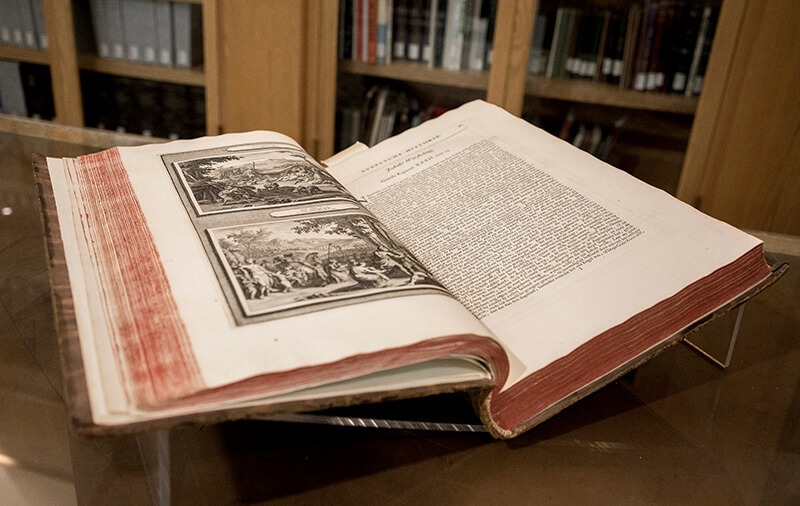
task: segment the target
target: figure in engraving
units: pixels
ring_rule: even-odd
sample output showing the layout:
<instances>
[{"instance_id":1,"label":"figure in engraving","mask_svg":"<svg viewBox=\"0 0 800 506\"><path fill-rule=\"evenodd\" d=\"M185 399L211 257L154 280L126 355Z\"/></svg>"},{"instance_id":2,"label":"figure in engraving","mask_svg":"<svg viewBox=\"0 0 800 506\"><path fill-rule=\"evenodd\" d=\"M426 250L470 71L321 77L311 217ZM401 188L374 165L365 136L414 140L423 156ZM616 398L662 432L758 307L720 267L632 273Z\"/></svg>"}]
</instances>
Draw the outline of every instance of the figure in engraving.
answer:
<instances>
[{"instance_id":1,"label":"figure in engraving","mask_svg":"<svg viewBox=\"0 0 800 506\"><path fill-rule=\"evenodd\" d=\"M258 315L324 300L329 301L416 287L441 288L431 277L413 256L403 250L372 218L361 214L351 213L298 219L292 219L212 229L208 232L228 275L229 282L246 315Z\"/></svg>"}]
</instances>

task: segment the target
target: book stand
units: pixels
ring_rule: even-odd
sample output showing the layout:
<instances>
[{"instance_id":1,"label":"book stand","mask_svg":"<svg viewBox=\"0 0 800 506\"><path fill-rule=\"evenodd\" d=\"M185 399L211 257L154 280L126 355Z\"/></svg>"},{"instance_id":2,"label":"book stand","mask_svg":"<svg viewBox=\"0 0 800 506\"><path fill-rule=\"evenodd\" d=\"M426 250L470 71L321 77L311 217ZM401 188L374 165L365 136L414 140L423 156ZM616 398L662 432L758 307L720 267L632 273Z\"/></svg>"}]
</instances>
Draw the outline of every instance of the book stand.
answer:
<instances>
[{"instance_id":1,"label":"book stand","mask_svg":"<svg viewBox=\"0 0 800 506\"><path fill-rule=\"evenodd\" d=\"M728 346L727 354L724 363L705 350L700 346L689 339L688 337L684 338L683 342L722 369L727 369L730 365L740 326L744 309L746 304L742 303L738 308L736 320Z\"/></svg>"},{"instance_id":2,"label":"book stand","mask_svg":"<svg viewBox=\"0 0 800 506\"><path fill-rule=\"evenodd\" d=\"M170 443L170 428L153 431L137 433L135 437L152 504L162 506L171 505L171 474ZM483 424L446 423L423 422L321 415L312 413L272 414L259 418L264 421L331 425L379 429L396 429L455 432L487 433L488 431Z\"/></svg>"},{"instance_id":3,"label":"book stand","mask_svg":"<svg viewBox=\"0 0 800 506\"><path fill-rule=\"evenodd\" d=\"M484 433L489 432L483 424L445 423L353 417L307 413L289 413L264 416L261 420L275 422L316 424L377 429L396 429L430 431ZM171 504L171 479L169 428L155 431L139 433L135 436L152 503L160 506ZM685 344L722 369L727 369L730 365L744 310L746 304L741 304L738 309L735 324L729 341L727 353L724 362L717 358L687 337L682 340Z\"/></svg>"},{"instance_id":4,"label":"book stand","mask_svg":"<svg viewBox=\"0 0 800 506\"><path fill-rule=\"evenodd\" d=\"M151 503L155 505L164 506L171 504L171 479L169 429L162 429L157 431L137 433L135 437L148 487L151 498Z\"/></svg>"}]
</instances>

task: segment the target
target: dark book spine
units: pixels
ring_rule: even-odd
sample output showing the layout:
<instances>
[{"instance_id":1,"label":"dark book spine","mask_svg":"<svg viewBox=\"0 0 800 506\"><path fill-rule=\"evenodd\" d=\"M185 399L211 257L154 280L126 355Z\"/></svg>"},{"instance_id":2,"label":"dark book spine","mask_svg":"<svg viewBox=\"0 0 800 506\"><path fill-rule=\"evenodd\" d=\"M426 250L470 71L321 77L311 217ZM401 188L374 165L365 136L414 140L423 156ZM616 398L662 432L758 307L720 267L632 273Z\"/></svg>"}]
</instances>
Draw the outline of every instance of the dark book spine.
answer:
<instances>
[{"instance_id":1,"label":"dark book spine","mask_svg":"<svg viewBox=\"0 0 800 506\"><path fill-rule=\"evenodd\" d=\"M393 42L392 55L393 59L400 60L406 59L407 55L407 48L409 32L409 28L408 24L409 18L409 0L395 0L393 7Z\"/></svg>"},{"instance_id":2,"label":"dark book spine","mask_svg":"<svg viewBox=\"0 0 800 506\"><path fill-rule=\"evenodd\" d=\"M433 56L432 67L440 68L443 65L444 41L446 21L446 17L448 0L439 0L436 2L435 23L433 30L434 34L433 49Z\"/></svg>"},{"instance_id":3,"label":"dark book spine","mask_svg":"<svg viewBox=\"0 0 800 506\"><path fill-rule=\"evenodd\" d=\"M719 12L718 9L712 9L707 28L703 37L703 42L696 71L691 81L689 90L691 94L698 95L701 93L709 59L717 24Z\"/></svg>"},{"instance_id":4,"label":"dark book spine","mask_svg":"<svg viewBox=\"0 0 800 506\"><path fill-rule=\"evenodd\" d=\"M597 42L597 48L595 53L592 79L596 81L603 81L603 62L609 49L608 44L609 37L613 35L610 31L611 25L611 13L609 10L605 10L600 14L601 18L601 23L600 36Z\"/></svg>"},{"instance_id":5,"label":"dark book spine","mask_svg":"<svg viewBox=\"0 0 800 506\"><path fill-rule=\"evenodd\" d=\"M352 11L353 4L351 0L343 0L339 5L340 9L339 26L339 42L338 55L340 59L352 59L353 16Z\"/></svg>"},{"instance_id":6,"label":"dark book spine","mask_svg":"<svg viewBox=\"0 0 800 506\"><path fill-rule=\"evenodd\" d=\"M635 67L636 57L638 50L638 37L640 25L642 17L642 10L639 5L635 4L630 7L625 26L623 57L622 67L619 82L620 87L624 89L631 89Z\"/></svg>"},{"instance_id":7,"label":"dark book spine","mask_svg":"<svg viewBox=\"0 0 800 506\"><path fill-rule=\"evenodd\" d=\"M662 45L666 36L668 27L669 5L661 2L657 7L650 53L647 68L645 88L648 91L656 91L663 83L663 74L662 69L665 63L662 54Z\"/></svg>"},{"instance_id":8,"label":"dark book spine","mask_svg":"<svg viewBox=\"0 0 800 506\"><path fill-rule=\"evenodd\" d=\"M413 61L418 61L422 60L423 45L426 34L424 28L426 24L426 13L424 0L410 0L410 6L408 16L408 41L406 49L406 59Z\"/></svg>"},{"instance_id":9,"label":"dark book spine","mask_svg":"<svg viewBox=\"0 0 800 506\"><path fill-rule=\"evenodd\" d=\"M47 120L51 120L55 118L55 111L50 70L48 66L28 63L19 63L20 76L25 96L25 100L28 116L35 118Z\"/></svg>"},{"instance_id":10,"label":"dark book spine","mask_svg":"<svg viewBox=\"0 0 800 506\"><path fill-rule=\"evenodd\" d=\"M658 9L658 1L647 2L645 8L642 13L642 24L640 28L640 35L638 43L639 47L637 54L636 63L634 74L633 88L638 91L645 91L647 87L647 78L653 40L655 32Z\"/></svg>"},{"instance_id":11,"label":"dark book spine","mask_svg":"<svg viewBox=\"0 0 800 506\"><path fill-rule=\"evenodd\" d=\"M674 63L672 70L672 74L670 86L671 91L678 93L682 93L685 91L691 66L695 44L698 38L702 17L703 7L697 3L680 9L677 23L678 29L674 40L673 55L672 59Z\"/></svg>"}]
</instances>

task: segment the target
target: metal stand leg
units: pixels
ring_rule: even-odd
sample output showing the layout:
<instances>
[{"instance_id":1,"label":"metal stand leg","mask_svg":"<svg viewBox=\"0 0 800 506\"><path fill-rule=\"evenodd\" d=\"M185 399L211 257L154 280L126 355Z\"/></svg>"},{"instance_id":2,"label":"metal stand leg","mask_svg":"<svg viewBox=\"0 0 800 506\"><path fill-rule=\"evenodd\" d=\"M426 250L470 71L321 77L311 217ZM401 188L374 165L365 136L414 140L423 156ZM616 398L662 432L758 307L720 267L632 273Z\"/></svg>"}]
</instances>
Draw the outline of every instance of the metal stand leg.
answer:
<instances>
[{"instance_id":1,"label":"metal stand leg","mask_svg":"<svg viewBox=\"0 0 800 506\"><path fill-rule=\"evenodd\" d=\"M147 480L152 502L156 505L161 506L169 505L171 501L170 472L170 461L169 430L160 431L136 435L136 440Z\"/></svg>"},{"instance_id":2,"label":"metal stand leg","mask_svg":"<svg viewBox=\"0 0 800 506\"><path fill-rule=\"evenodd\" d=\"M731 362L732 356L741 322L745 304L742 304L738 310L737 317L730 341L726 358L724 363L711 355L695 343L686 338L684 342L696 351L723 369L727 369Z\"/></svg>"}]
</instances>

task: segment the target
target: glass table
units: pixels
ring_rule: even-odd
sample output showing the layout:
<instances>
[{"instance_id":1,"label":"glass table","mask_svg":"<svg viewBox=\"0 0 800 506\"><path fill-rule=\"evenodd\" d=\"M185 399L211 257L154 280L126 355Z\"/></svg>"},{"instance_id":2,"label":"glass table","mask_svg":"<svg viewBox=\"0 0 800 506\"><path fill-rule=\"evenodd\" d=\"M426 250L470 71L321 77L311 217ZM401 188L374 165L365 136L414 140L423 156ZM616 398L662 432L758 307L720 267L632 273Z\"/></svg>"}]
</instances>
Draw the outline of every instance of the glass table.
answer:
<instances>
[{"instance_id":1,"label":"glass table","mask_svg":"<svg viewBox=\"0 0 800 506\"><path fill-rule=\"evenodd\" d=\"M800 500L800 270L791 267L782 280L746 304L730 366L725 371L684 345L676 346L513 441L495 441L488 434L430 430L367 428L256 420L201 426L189 425L162 432L111 438L86 438L73 434L65 411L40 222L31 167L31 153L69 157L115 145L150 142L145 138L0 117L0 436L0 487L12 502L103 504L367 503L372 504L692 503L711 504L797 504ZM477 424L468 402L456 395L327 413L338 416ZM724 358L737 315L735 311L692 334L693 342ZM795 263L800 259L800 238L762 234L775 261Z\"/></svg>"}]
</instances>

